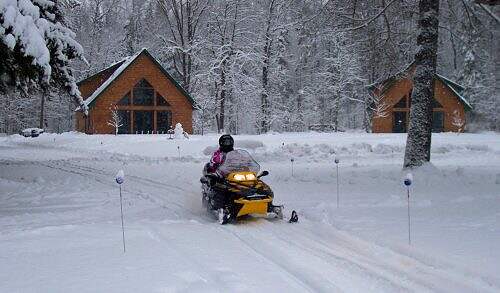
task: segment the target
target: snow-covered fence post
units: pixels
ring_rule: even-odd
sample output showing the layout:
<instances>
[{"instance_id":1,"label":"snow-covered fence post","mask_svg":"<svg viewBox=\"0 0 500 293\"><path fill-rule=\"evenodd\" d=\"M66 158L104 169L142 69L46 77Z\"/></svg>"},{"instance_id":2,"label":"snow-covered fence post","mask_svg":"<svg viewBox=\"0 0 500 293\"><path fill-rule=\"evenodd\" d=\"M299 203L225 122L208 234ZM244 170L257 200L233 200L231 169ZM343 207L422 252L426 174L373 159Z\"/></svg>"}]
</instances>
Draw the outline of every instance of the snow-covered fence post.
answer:
<instances>
[{"instance_id":1,"label":"snow-covered fence post","mask_svg":"<svg viewBox=\"0 0 500 293\"><path fill-rule=\"evenodd\" d=\"M337 172L336 181L337 197L337 209L339 206L339 162L340 162L338 157L335 157L334 161L336 165L336 174Z\"/></svg>"},{"instance_id":2,"label":"snow-covered fence post","mask_svg":"<svg viewBox=\"0 0 500 293\"><path fill-rule=\"evenodd\" d=\"M410 211L410 187L412 183L413 179L412 174L410 173L408 173L404 181L404 184L407 188L407 198L408 216L408 244L411 245L411 230Z\"/></svg>"},{"instance_id":3,"label":"snow-covered fence post","mask_svg":"<svg viewBox=\"0 0 500 293\"><path fill-rule=\"evenodd\" d=\"M294 175L294 158L292 157L290 161L291 161L291 174L293 178Z\"/></svg>"},{"instance_id":4,"label":"snow-covered fence post","mask_svg":"<svg viewBox=\"0 0 500 293\"><path fill-rule=\"evenodd\" d=\"M180 146L177 146L178 154L179 160L181 157Z\"/></svg>"},{"instance_id":5,"label":"snow-covered fence post","mask_svg":"<svg viewBox=\"0 0 500 293\"><path fill-rule=\"evenodd\" d=\"M120 192L120 201L121 217L122 231L123 247L124 253L126 252L125 239L124 226L123 213L122 194L121 184L125 183L124 182L124 172L123 170L119 170L115 177L116 182L119 184Z\"/></svg>"}]
</instances>

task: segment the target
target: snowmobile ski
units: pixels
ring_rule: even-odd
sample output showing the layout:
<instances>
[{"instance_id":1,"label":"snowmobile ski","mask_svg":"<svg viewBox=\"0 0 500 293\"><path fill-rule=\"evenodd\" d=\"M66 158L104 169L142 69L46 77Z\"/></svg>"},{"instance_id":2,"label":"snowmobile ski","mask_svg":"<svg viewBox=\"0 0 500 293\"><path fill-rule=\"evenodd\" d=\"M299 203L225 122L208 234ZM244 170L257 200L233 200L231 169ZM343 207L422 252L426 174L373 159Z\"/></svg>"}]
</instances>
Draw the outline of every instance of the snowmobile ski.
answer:
<instances>
[{"instance_id":1,"label":"snowmobile ski","mask_svg":"<svg viewBox=\"0 0 500 293\"><path fill-rule=\"evenodd\" d=\"M298 216L295 210L293 210L291 216L291 217L288 222L290 223L294 223L298 222Z\"/></svg>"}]
</instances>

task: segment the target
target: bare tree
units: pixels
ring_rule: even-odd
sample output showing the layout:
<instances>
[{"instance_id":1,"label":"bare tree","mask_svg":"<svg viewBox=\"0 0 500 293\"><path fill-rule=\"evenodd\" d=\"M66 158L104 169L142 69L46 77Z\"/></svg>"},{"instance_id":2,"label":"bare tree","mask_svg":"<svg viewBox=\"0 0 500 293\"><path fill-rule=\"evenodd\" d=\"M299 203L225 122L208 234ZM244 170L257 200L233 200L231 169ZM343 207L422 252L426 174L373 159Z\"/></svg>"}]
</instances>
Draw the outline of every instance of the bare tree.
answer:
<instances>
[{"instance_id":1,"label":"bare tree","mask_svg":"<svg viewBox=\"0 0 500 293\"><path fill-rule=\"evenodd\" d=\"M389 113L389 111L388 111L391 107L386 101L385 103L385 99L384 95L372 95L371 98L372 103L370 103L374 106L369 108L373 111L373 118L384 118L388 117Z\"/></svg>"},{"instance_id":2,"label":"bare tree","mask_svg":"<svg viewBox=\"0 0 500 293\"><path fill-rule=\"evenodd\" d=\"M182 86L189 92L192 87L192 77L195 59L194 55L198 45L197 39L201 21L208 6L208 0L157 0L160 8L168 27L169 35L162 39L164 44L173 55L173 67L177 74L181 79Z\"/></svg>"},{"instance_id":3,"label":"bare tree","mask_svg":"<svg viewBox=\"0 0 500 293\"><path fill-rule=\"evenodd\" d=\"M465 119L462 118L459 114L458 110L454 110L454 111L452 114L452 125L453 125L458 128L458 133L462 132L464 128L465 124Z\"/></svg>"},{"instance_id":4,"label":"bare tree","mask_svg":"<svg viewBox=\"0 0 500 293\"><path fill-rule=\"evenodd\" d=\"M107 124L111 126L115 129L115 135L117 135L121 126L123 126L122 119L118 111L117 106L114 106L110 108L111 116L110 120L108 120Z\"/></svg>"},{"instance_id":5,"label":"bare tree","mask_svg":"<svg viewBox=\"0 0 500 293\"><path fill-rule=\"evenodd\" d=\"M230 89L229 85L231 76L229 72L233 58L236 53L235 42L237 37L240 33L238 30L238 26L241 22L240 0L228 0L226 1L218 1L213 6L211 12L212 16L208 23L210 37L209 42L211 49L213 61L210 69L216 77L215 84L216 89L215 92L218 105L218 114L217 118L218 132L225 131L226 105Z\"/></svg>"}]
</instances>

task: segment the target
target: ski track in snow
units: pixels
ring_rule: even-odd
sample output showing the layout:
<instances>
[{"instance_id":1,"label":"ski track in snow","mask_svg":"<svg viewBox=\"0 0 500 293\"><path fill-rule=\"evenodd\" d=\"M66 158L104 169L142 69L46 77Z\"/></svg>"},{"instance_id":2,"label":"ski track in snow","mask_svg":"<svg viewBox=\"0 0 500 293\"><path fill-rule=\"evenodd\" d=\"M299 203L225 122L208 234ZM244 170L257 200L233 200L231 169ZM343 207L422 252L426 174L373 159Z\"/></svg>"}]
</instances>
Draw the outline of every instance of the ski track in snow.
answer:
<instances>
[{"instance_id":1,"label":"ski track in snow","mask_svg":"<svg viewBox=\"0 0 500 293\"><path fill-rule=\"evenodd\" d=\"M301 228L303 224L295 224L288 230L287 239L280 235L282 231L276 231L276 227L283 225L265 223L251 233L238 231L242 224L234 226L216 227L216 231L231 235L244 244L245 250L256 255L257 259L271 264L307 292L332 292L353 290L352 284L366 284L366 288L356 288L355 291L364 292L372 290L381 291L448 292L451 288L454 292L475 290L470 285L470 280L459 280L462 276L455 276L426 265L414 259L393 253L387 260L388 251L383 251L383 259L372 253L366 253L373 249L358 241L350 241L337 235L328 239L329 244L321 237L309 231L316 229L306 222L307 229ZM128 174L127 179L142 185L147 184L149 189L153 187L162 193L169 191L165 196L154 195L151 191L145 192L129 184L126 193L134 194L163 208L180 220L183 218L172 208L185 209L178 202L171 200L172 195L182 192L184 194L199 195L187 189L135 175ZM96 181L113 187L116 185L108 180L113 177L113 172L69 162L50 161L45 163L35 162L33 164L69 173L92 178ZM196 267L211 271L206 265L189 258L192 263L196 263ZM198 214L187 210L190 216L199 221L206 220ZM481 290L495 292L489 286L479 282L478 286ZM307 259L307 265L301 264L300 259L292 260L298 255L302 255L301 259ZM215 286L212 276L202 276L204 280L209 280ZM159 229L154 228L155 236L163 237ZM230 288L219 287L223 293ZM443 289L435 284L447 284ZM413 266L412 272L403 267ZM183 249L170 243L178 251ZM212 229L212 222L207 229ZM407 277L413 272L412 278ZM336 233L328 231L330 235Z\"/></svg>"},{"instance_id":2,"label":"ski track in snow","mask_svg":"<svg viewBox=\"0 0 500 293\"><path fill-rule=\"evenodd\" d=\"M134 208L139 208L143 205L139 201L145 201L152 207L162 208L161 218L156 222L154 218L132 219L125 224L134 236L131 241L139 237L149 238L172 256L172 266L182 268L175 275L174 280L184 281L156 287L161 292L252 292L261 285L267 288L273 288L280 292L500 292L500 288L482 277L433 259L430 261L359 239L324 223L318 223L304 217L296 224L289 224L279 221L249 218L232 225L220 226L197 206L186 206L186 201L201 201L199 186L192 186L192 182L185 180L174 184L150 178L132 171L125 175L124 195ZM35 166L66 174L70 179L76 177L94 181L110 189L118 189L113 180L116 169L102 168L103 163L74 158L58 160L14 160L0 157L0 165L7 163L26 167ZM91 221L73 219L59 228L71 230L72 225L95 225L95 219ZM94 203L80 204L74 208L91 209L100 203L105 210L109 204L109 199ZM51 227L43 223L31 223L27 231L42 231ZM16 193L12 191L2 195L6 203L16 198ZM0 235L6 239L13 239L17 230L12 230ZM197 243L198 235L202 235L211 243ZM86 155L98 156L104 153L88 151ZM47 201L46 194L42 194L38 201ZM119 165L126 157L114 162ZM35 185L30 192L37 192ZM51 151L58 148L45 147ZM72 207L61 205L61 209ZM136 165L139 170L145 166ZM135 209L133 213L142 213ZM255 269L255 276L250 275Z\"/></svg>"}]
</instances>

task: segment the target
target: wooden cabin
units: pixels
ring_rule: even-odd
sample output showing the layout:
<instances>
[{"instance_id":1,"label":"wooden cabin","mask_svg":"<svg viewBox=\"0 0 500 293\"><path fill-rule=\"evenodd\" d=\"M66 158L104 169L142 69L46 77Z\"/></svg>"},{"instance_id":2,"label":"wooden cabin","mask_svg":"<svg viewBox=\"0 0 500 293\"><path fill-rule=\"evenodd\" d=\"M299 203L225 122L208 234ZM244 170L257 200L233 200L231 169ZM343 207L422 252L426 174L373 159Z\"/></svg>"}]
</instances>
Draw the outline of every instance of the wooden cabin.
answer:
<instances>
[{"instance_id":1,"label":"wooden cabin","mask_svg":"<svg viewBox=\"0 0 500 293\"><path fill-rule=\"evenodd\" d=\"M409 115L413 85L412 77L415 72L415 65L412 64L402 72L380 83L369 86L377 102L376 109L373 114L372 121L372 133L404 133L408 131ZM466 125L466 116L465 112L473 108L462 95L464 88L460 85L452 81L441 75L437 74L435 76L434 90L432 132L459 132L463 131Z\"/></svg>"},{"instance_id":2,"label":"wooden cabin","mask_svg":"<svg viewBox=\"0 0 500 293\"><path fill-rule=\"evenodd\" d=\"M83 80L78 83L80 91L90 112L86 117L80 110L76 115L76 127L77 131L93 134L110 134L115 133L115 128L107 123L112 120L112 111L117 111L122 125L117 132L121 134L137 134L164 133L177 123L181 123L185 132L192 133L192 114L194 107L194 100L172 77L147 50L143 49L133 56L126 58Z\"/></svg>"}]
</instances>

